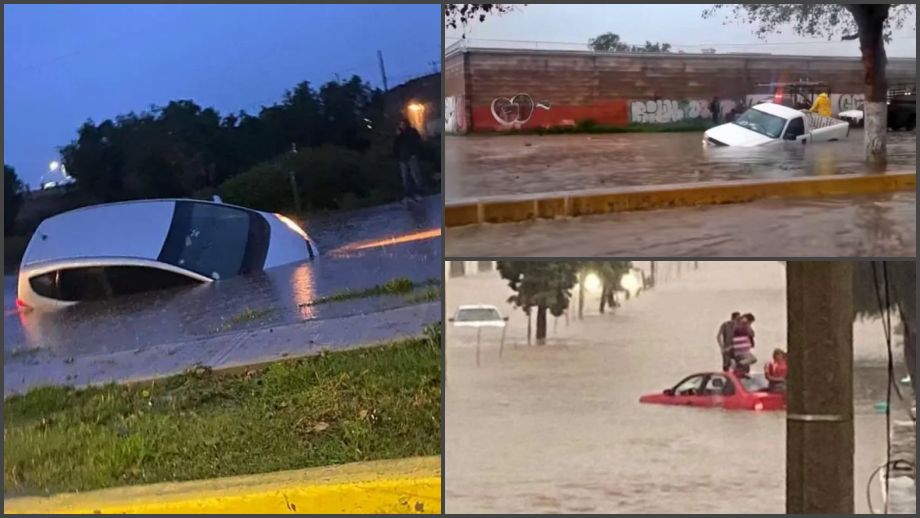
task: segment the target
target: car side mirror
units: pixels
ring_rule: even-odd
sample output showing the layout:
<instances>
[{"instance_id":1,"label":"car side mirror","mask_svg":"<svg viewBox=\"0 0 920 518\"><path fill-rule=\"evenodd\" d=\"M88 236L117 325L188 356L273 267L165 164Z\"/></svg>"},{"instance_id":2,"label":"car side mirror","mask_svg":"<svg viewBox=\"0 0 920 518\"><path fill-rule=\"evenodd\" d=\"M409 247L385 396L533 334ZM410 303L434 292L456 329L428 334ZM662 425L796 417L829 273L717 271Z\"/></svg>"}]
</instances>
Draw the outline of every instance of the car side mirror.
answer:
<instances>
[{"instance_id":1,"label":"car side mirror","mask_svg":"<svg viewBox=\"0 0 920 518\"><path fill-rule=\"evenodd\" d=\"M453 322L456 320L452 317L450 317L449 319L448 317L448 322Z\"/></svg>"},{"instance_id":2,"label":"car side mirror","mask_svg":"<svg viewBox=\"0 0 920 518\"><path fill-rule=\"evenodd\" d=\"M503 319L505 322L509 321L509 317L505 316L507 317L503 317Z\"/></svg>"},{"instance_id":3,"label":"car side mirror","mask_svg":"<svg viewBox=\"0 0 920 518\"><path fill-rule=\"evenodd\" d=\"M674 394L674 390L670 388L666 389L663 392L664 395L673 396Z\"/></svg>"}]
</instances>

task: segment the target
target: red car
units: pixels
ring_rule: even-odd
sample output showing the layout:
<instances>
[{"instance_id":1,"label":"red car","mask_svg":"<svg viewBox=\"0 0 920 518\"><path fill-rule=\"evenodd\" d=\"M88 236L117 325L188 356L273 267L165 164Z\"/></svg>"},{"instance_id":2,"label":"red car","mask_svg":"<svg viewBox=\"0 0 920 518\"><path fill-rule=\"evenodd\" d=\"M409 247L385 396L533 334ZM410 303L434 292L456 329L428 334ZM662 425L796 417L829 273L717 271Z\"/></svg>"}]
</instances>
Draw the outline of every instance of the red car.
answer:
<instances>
[{"instance_id":1,"label":"red car","mask_svg":"<svg viewBox=\"0 0 920 518\"><path fill-rule=\"evenodd\" d=\"M785 393L767 391L768 383L763 374L752 374L741 379L731 372L706 372L690 375L672 387L658 393L644 395L639 399L640 403L705 407L718 407L731 410L782 410L786 408Z\"/></svg>"}]
</instances>

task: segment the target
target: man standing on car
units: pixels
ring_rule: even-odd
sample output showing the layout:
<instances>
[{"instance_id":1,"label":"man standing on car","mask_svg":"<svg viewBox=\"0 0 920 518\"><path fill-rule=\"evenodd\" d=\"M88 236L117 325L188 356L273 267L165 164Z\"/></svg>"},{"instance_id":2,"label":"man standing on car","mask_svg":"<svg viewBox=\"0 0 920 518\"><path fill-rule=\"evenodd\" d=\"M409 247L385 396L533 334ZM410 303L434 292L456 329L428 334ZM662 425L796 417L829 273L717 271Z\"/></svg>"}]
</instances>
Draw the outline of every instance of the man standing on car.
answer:
<instances>
[{"instance_id":1,"label":"man standing on car","mask_svg":"<svg viewBox=\"0 0 920 518\"><path fill-rule=\"evenodd\" d=\"M732 357L732 347L734 336L734 328L738 319L740 318L740 312L736 311L731 314L730 320L721 323L717 336L717 341L722 357L722 369L725 373L730 369Z\"/></svg>"},{"instance_id":2,"label":"man standing on car","mask_svg":"<svg viewBox=\"0 0 920 518\"><path fill-rule=\"evenodd\" d=\"M394 153L399 163L405 199L419 199L422 185L420 176L418 155L421 147L421 137L419 133L407 119L402 119L399 124L396 138L394 142Z\"/></svg>"}]
</instances>

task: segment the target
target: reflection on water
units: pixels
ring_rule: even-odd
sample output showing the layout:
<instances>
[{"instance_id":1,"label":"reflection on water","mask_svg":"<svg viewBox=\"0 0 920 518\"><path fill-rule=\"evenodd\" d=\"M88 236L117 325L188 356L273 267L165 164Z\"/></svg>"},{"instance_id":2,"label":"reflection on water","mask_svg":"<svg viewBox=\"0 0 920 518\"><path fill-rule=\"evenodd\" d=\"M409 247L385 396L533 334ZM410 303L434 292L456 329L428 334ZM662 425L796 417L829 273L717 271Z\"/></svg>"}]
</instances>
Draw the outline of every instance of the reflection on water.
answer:
<instances>
[{"instance_id":1,"label":"reflection on water","mask_svg":"<svg viewBox=\"0 0 920 518\"><path fill-rule=\"evenodd\" d=\"M311 300L346 290L362 289L401 276L417 282L440 277L440 239L427 238L394 245L365 248L359 252L337 256L324 255L310 262L281 266L268 271L207 284L80 304L52 313L33 312L21 313L15 310L16 277L4 277L4 357L39 348L44 353L78 355L137 349L146 346L212 335L233 330L289 323L307 319L334 317L381 309L403 303L399 300L356 300L347 304L310 306ZM315 217L307 226L321 250L332 250L356 241L388 238L416 231L419 220L402 207L393 205L349 213ZM428 228L440 226L440 199L429 198L421 206L428 219L423 222ZM234 317L247 310L261 312L260 318L251 322L235 322Z\"/></svg>"},{"instance_id":2,"label":"reflection on water","mask_svg":"<svg viewBox=\"0 0 920 518\"><path fill-rule=\"evenodd\" d=\"M704 148L701 143L702 133L644 133L597 135L509 136L484 136L446 137L446 196L448 200L470 197L527 193L546 193L558 191L688 182L754 179L772 179L839 174L863 174L871 172L864 160L864 132L854 129L845 141L804 145L792 142L753 148L722 147ZM916 132L890 132L888 143L889 170L914 170L916 166Z\"/></svg>"},{"instance_id":3,"label":"reflection on water","mask_svg":"<svg viewBox=\"0 0 920 518\"><path fill-rule=\"evenodd\" d=\"M668 280L660 275L657 284L604 315L599 315L595 296L586 300L586 318L579 322L574 315L549 322L549 345L526 346L526 317L507 303L509 291L495 273L447 279L446 310L451 315L460 304L493 304L510 317L503 357L498 358L499 336L483 336L480 367L475 366L476 334L467 329L446 327L445 463L447 512L746 513L782 513L785 509L785 412L728 411L638 404L639 395L669 387L691 372L721 367L715 337L717 326L734 310L756 314L757 348L786 347L785 267L779 262L700 262L698 270L686 267ZM855 479L857 512L866 512L865 485L871 472L885 460L885 418L874 406L885 398L886 360L883 329L878 319L870 319L854 324L856 436ZM893 419L905 419L904 405L893 405ZM905 372L901 353L897 357L898 378ZM648 273L648 263L636 263ZM658 263L660 273L668 263Z\"/></svg>"}]
</instances>

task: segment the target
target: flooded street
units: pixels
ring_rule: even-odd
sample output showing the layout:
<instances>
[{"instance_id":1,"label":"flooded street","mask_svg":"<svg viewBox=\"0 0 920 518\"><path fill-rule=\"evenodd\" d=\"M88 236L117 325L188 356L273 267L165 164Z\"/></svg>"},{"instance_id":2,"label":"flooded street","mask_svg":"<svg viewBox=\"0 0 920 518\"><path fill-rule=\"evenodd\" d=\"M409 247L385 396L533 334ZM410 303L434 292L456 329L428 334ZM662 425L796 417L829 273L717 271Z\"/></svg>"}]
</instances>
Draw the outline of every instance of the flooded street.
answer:
<instances>
[{"instance_id":1,"label":"flooded street","mask_svg":"<svg viewBox=\"0 0 920 518\"><path fill-rule=\"evenodd\" d=\"M784 143L753 148L703 148L701 132L552 135L445 136L446 196L448 202L475 197L528 193L547 193L565 190L604 189L629 186L753 179L771 179L842 174L868 173L864 159L863 130L853 129L846 141L812 144ZM911 171L916 169L916 132L888 132L888 171Z\"/></svg>"},{"instance_id":2,"label":"flooded street","mask_svg":"<svg viewBox=\"0 0 920 518\"><path fill-rule=\"evenodd\" d=\"M916 195L912 192L890 194L829 197L818 199L792 200L770 199L741 204L628 212L554 220L539 220L515 223L475 225L447 229L446 252L448 256L484 257L489 256L647 257L668 256L770 257L778 254L788 257L906 257L916 255Z\"/></svg>"},{"instance_id":3,"label":"flooded street","mask_svg":"<svg viewBox=\"0 0 920 518\"><path fill-rule=\"evenodd\" d=\"M476 330L446 327L445 501L447 513L574 512L605 513L785 513L785 412L728 411L638 404L639 396L669 387L692 372L720 369L720 358L714 336L719 325L734 310L755 313L758 350L786 347L785 267L779 262L699 262L698 270L688 263L659 263L658 284L604 315L598 314L596 295L587 298L584 320L549 317L546 346L526 346L526 317L506 302L511 292L495 272L447 278L446 310L449 317L460 304L495 304L509 319L503 355L499 357L500 330L482 331L481 367L475 366ZM880 320L858 321L854 326L856 431L855 476L856 512L866 513L865 485L872 471L885 460L885 416L873 407L885 397L886 380L884 334ZM913 485L892 482L892 494L900 490L899 498L916 494ZM899 336L895 346L897 378L905 374ZM909 421L903 404L892 404L892 421ZM878 510L879 484L872 489ZM648 271L648 262L633 264Z\"/></svg>"},{"instance_id":4,"label":"flooded street","mask_svg":"<svg viewBox=\"0 0 920 518\"><path fill-rule=\"evenodd\" d=\"M26 355L74 356L137 350L156 345L248 331L304 321L346 317L381 311L408 304L403 297L379 297L312 306L312 300L344 291L367 288L401 276L420 283L441 277L440 239L431 235L430 229L440 228L441 215L440 198L431 197L415 210L409 211L397 204L343 213L316 216L303 225L317 243L322 255L310 262L279 267L257 274L189 288L174 289L98 302L84 303L55 313L19 312L15 308L16 276L4 276L4 358L7 366ZM248 310L260 316L251 320L235 318ZM406 243L389 244L387 237L406 236Z\"/></svg>"}]
</instances>

